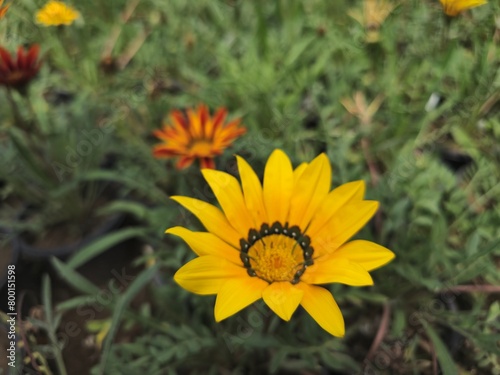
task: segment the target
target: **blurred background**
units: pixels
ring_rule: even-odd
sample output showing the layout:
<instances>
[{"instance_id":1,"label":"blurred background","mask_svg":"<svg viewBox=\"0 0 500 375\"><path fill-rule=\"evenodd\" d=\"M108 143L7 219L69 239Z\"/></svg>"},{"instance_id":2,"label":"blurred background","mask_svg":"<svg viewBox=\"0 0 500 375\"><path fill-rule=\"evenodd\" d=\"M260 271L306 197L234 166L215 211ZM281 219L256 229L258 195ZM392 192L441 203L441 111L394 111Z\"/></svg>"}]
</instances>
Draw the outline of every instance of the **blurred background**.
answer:
<instances>
[{"instance_id":1,"label":"blurred background","mask_svg":"<svg viewBox=\"0 0 500 375\"><path fill-rule=\"evenodd\" d=\"M15 265L16 313L16 368L9 367L7 357L0 356L0 374L435 374L500 374L500 115L500 4L496 1L449 16L439 1L215 0L112 0L104 2L65 2L79 14L67 25L47 26L37 16L45 1L26 0L0 3L0 69L0 306L1 312L0 347L5 354L8 348L8 265ZM329 285L346 319L346 336L342 340L328 335L300 308L289 323L280 320L261 302L218 324L213 319L214 297L193 295L183 290L171 279L176 270L194 255L184 243L163 233L176 224L203 231L198 221L168 198L172 195L185 195L215 203L214 197L201 175L198 162L179 171L173 159L155 159L151 149L160 142L152 133L169 122L169 112L196 107L204 102L212 113L224 106L230 120L239 118L248 131L214 161L217 169L237 175L234 154L243 155L261 177L266 159L275 148L285 149L295 166L325 152L334 168L332 186L360 179L367 181L367 198L380 201L380 211L356 237L379 242L396 253L396 260L373 274L375 286L362 288Z\"/></svg>"}]
</instances>

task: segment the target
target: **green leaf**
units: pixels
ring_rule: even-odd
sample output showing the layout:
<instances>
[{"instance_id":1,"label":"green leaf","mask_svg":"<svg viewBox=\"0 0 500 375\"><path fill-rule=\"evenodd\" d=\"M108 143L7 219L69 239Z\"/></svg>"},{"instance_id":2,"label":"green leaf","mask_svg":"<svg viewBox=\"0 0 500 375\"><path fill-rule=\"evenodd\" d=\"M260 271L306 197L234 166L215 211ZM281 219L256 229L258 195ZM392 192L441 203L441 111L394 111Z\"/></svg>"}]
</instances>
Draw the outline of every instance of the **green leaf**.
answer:
<instances>
[{"instance_id":1,"label":"green leaf","mask_svg":"<svg viewBox=\"0 0 500 375\"><path fill-rule=\"evenodd\" d=\"M73 309L86 305L95 300L91 299L93 298L86 295L82 296L80 296L64 301L60 303L56 306L57 311L64 311ZM69 270L73 271L72 269Z\"/></svg>"},{"instance_id":2,"label":"green leaf","mask_svg":"<svg viewBox=\"0 0 500 375\"><path fill-rule=\"evenodd\" d=\"M498 249L498 247L500 244L500 240L496 240L491 244L480 251L464 260L463 264L467 266L459 272L452 280L449 284L454 284L454 285L470 280L478 275L483 272L486 267L491 266L491 262L487 259L483 259L483 256L487 255Z\"/></svg>"},{"instance_id":3,"label":"green leaf","mask_svg":"<svg viewBox=\"0 0 500 375\"><path fill-rule=\"evenodd\" d=\"M128 228L113 232L105 236L99 238L88 245L81 249L67 262L67 266L75 269L113 246L122 242L130 238L144 236L148 233L148 229L144 228Z\"/></svg>"},{"instance_id":4,"label":"green leaf","mask_svg":"<svg viewBox=\"0 0 500 375\"><path fill-rule=\"evenodd\" d=\"M86 294L92 295L99 293L99 288L78 273L73 269L58 259L52 256L51 262L54 267L60 276L76 289Z\"/></svg>"},{"instance_id":5,"label":"green leaf","mask_svg":"<svg viewBox=\"0 0 500 375\"><path fill-rule=\"evenodd\" d=\"M286 348L279 348L277 352L273 354L269 364L269 374L273 374L277 372L281 366L283 362L287 357L289 353L289 352L288 348L284 347Z\"/></svg>"},{"instance_id":6,"label":"green leaf","mask_svg":"<svg viewBox=\"0 0 500 375\"><path fill-rule=\"evenodd\" d=\"M101 368L103 374L109 357L112 342L118 330L121 319L128 305L135 296L155 275L159 266L156 265L145 270L136 277L132 282L128 288L118 299L113 312L111 325L105 340L102 353Z\"/></svg>"},{"instance_id":7,"label":"green leaf","mask_svg":"<svg viewBox=\"0 0 500 375\"><path fill-rule=\"evenodd\" d=\"M320 354L321 359L324 363L329 369L342 371L357 372L360 370L359 365L354 359L347 355L343 353L339 352L326 351L322 351Z\"/></svg>"},{"instance_id":8,"label":"green leaf","mask_svg":"<svg viewBox=\"0 0 500 375\"><path fill-rule=\"evenodd\" d=\"M121 173L114 171L94 170L84 174L80 178L85 181L100 180L107 180L115 182L119 182L132 189L136 189L145 193L149 196L156 199L160 202L168 202L168 196L161 190L150 184L146 184L146 183L142 181L138 181Z\"/></svg>"},{"instance_id":9,"label":"green leaf","mask_svg":"<svg viewBox=\"0 0 500 375\"><path fill-rule=\"evenodd\" d=\"M454 375L458 374L458 369L455 364L452 358L445 345L442 341L438 335L430 325L426 321L422 320L421 321L428 336L432 342L434 347L435 352L441 368L443 375Z\"/></svg>"},{"instance_id":10,"label":"green leaf","mask_svg":"<svg viewBox=\"0 0 500 375\"><path fill-rule=\"evenodd\" d=\"M45 314L46 320L50 326L51 323L52 325L53 319L52 303L51 288L50 277L46 274L43 275L42 284L42 299L44 307Z\"/></svg>"},{"instance_id":11,"label":"green leaf","mask_svg":"<svg viewBox=\"0 0 500 375\"><path fill-rule=\"evenodd\" d=\"M480 155L478 151L474 141L470 137L461 127L456 126L451 128L451 132L455 141L465 149L467 153L471 154L474 159L479 159Z\"/></svg>"},{"instance_id":12,"label":"green leaf","mask_svg":"<svg viewBox=\"0 0 500 375\"><path fill-rule=\"evenodd\" d=\"M316 36L312 37L309 37L295 43L292 47L288 53L284 62L285 65L292 69L294 64L297 60L302 54L307 52L309 47L317 38Z\"/></svg>"},{"instance_id":13,"label":"green leaf","mask_svg":"<svg viewBox=\"0 0 500 375\"><path fill-rule=\"evenodd\" d=\"M119 212L120 213L129 213L135 216L137 219L142 220L146 219L150 210L142 204L135 202L131 201L119 200L120 201L115 201L107 205L99 210L99 214L110 214Z\"/></svg>"},{"instance_id":14,"label":"green leaf","mask_svg":"<svg viewBox=\"0 0 500 375\"><path fill-rule=\"evenodd\" d=\"M327 51L321 55L315 61L313 65L310 69L311 75L314 78L318 76L323 72L326 65L331 62L331 55L329 51Z\"/></svg>"},{"instance_id":15,"label":"green leaf","mask_svg":"<svg viewBox=\"0 0 500 375\"><path fill-rule=\"evenodd\" d=\"M51 182L48 176L44 171L42 167L39 165L39 161L29 146L24 144L26 141L26 137L20 130L13 128L9 128L9 134L14 145L18 152L19 157L25 161L27 166L31 169L31 171L39 177L41 182L48 184L52 183Z\"/></svg>"},{"instance_id":16,"label":"green leaf","mask_svg":"<svg viewBox=\"0 0 500 375\"><path fill-rule=\"evenodd\" d=\"M407 327L406 316L404 310L400 308L395 308L393 312L393 320L391 330L391 335L395 337L402 337L404 333L404 329Z\"/></svg>"}]
</instances>

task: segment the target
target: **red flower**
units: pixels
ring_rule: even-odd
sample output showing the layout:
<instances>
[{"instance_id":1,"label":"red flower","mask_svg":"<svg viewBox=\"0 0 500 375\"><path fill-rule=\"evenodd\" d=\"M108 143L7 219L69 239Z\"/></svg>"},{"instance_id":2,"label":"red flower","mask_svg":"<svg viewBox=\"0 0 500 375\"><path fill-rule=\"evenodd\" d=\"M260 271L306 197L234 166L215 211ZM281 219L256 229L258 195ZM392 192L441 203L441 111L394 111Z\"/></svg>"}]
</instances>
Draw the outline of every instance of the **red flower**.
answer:
<instances>
[{"instance_id":1,"label":"red flower","mask_svg":"<svg viewBox=\"0 0 500 375\"><path fill-rule=\"evenodd\" d=\"M34 44L27 52L23 47L18 47L17 55L13 58L9 52L0 46L0 85L14 88L21 91L25 89L26 85L36 76L42 63L38 61L39 45Z\"/></svg>"}]
</instances>

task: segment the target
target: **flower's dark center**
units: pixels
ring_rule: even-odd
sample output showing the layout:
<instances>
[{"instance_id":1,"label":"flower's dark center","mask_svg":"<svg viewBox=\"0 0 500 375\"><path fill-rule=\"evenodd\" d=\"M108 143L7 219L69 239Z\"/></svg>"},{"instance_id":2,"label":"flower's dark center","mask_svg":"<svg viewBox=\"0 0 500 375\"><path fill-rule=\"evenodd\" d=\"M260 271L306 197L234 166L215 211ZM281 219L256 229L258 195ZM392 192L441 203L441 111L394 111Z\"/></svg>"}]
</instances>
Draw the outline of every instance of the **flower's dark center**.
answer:
<instances>
[{"instance_id":1,"label":"flower's dark center","mask_svg":"<svg viewBox=\"0 0 500 375\"><path fill-rule=\"evenodd\" d=\"M310 238L302 233L298 226L289 227L287 222L284 226L280 222L275 222L270 226L267 224L262 224L260 231L253 229L249 230L248 239L240 239L240 246L241 250L240 257L249 275L258 277L270 283L281 281L288 281L293 284L297 284L309 265L310 266L314 263L312 257L314 250L310 243Z\"/></svg>"}]
</instances>

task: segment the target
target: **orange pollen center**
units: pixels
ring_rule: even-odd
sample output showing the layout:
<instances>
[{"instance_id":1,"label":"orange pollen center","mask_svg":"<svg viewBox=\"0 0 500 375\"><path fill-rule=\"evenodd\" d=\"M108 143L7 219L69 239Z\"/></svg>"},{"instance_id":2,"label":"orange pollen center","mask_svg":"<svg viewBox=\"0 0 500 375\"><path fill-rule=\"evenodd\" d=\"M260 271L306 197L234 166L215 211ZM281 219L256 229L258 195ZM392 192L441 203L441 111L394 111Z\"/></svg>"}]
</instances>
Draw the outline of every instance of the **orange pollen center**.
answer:
<instances>
[{"instance_id":1,"label":"orange pollen center","mask_svg":"<svg viewBox=\"0 0 500 375\"><path fill-rule=\"evenodd\" d=\"M193 141L189 147L189 151L193 156L204 157L208 157L213 155L213 147L212 142L209 141L205 139L199 139L197 140L193 140Z\"/></svg>"},{"instance_id":2,"label":"orange pollen center","mask_svg":"<svg viewBox=\"0 0 500 375\"><path fill-rule=\"evenodd\" d=\"M297 284L309 265L310 266L314 263L313 258L314 249L312 248L310 238L302 232L298 226L291 226L287 223L274 222L270 227L267 223L263 223L259 231L250 228L247 240L244 238L240 239L240 258L249 275L253 277L258 277L270 283L275 282L283 282L287 281L293 284Z\"/></svg>"},{"instance_id":3,"label":"orange pollen center","mask_svg":"<svg viewBox=\"0 0 500 375\"><path fill-rule=\"evenodd\" d=\"M250 259L250 264L257 276L269 282L282 281L292 281L296 273L303 267L304 261L303 251L294 239L285 236L281 234L274 234L263 238L255 243L248 251L248 255Z\"/></svg>"}]
</instances>

